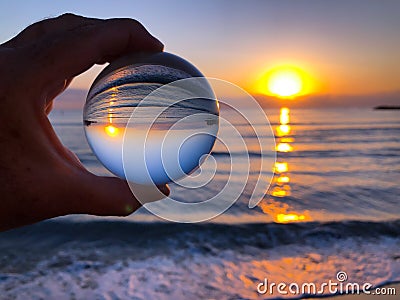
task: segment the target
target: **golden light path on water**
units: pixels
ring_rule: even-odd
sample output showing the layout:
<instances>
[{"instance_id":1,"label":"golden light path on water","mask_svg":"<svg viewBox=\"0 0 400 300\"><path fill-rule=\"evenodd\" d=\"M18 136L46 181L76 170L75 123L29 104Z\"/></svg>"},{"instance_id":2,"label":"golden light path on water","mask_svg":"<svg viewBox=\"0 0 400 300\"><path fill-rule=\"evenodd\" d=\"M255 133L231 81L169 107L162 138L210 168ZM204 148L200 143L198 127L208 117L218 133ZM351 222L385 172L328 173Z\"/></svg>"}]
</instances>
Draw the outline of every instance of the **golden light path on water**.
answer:
<instances>
[{"instance_id":1,"label":"golden light path on water","mask_svg":"<svg viewBox=\"0 0 400 300\"><path fill-rule=\"evenodd\" d=\"M281 223L308 221L312 220L312 219L308 211L299 212L292 208L289 204L285 203L285 197L291 196L290 175L290 170L289 163L284 158L284 154L294 151L292 144L295 140L292 136L292 128L290 125L290 109L285 107L280 109L279 123L281 123L275 127L276 142L277 160L274 167L274 177L272 183L268 192L269 196L268 200L260 202L260 206L264 213L265 213L273 217L274 222Z\"/></svg>"}]
</instances>

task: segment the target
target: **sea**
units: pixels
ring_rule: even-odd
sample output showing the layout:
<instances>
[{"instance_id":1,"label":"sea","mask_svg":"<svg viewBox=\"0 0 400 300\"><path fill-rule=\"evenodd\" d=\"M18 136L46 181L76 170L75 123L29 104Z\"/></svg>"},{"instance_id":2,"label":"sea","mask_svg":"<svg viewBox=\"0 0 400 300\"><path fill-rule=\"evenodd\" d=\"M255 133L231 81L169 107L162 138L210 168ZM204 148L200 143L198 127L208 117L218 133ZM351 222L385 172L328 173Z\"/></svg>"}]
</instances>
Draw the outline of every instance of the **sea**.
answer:
<instances>
[{"instance_id":1,"label":"sea","mask_svg":"<svg viewBox=\"0 0 400 300\"><path fill-rule=\"evenodd\" d=\"M298 284L313 283L318 287L327 282L369 284L374 287L400 281L400 112L393 110L375 110L368 108L324 109L290 109L290 102L286 108L266 110L275 140L276 160L271 170L274 174L270 182L265 182L265 194L256 207L250 209L248 203L250 195L246 190L232 206L217 217L199 223L182 223L165 220L152 214L143 207L128 217L100 217L85 215L74 215L61 217L1 233L0 238L0 299L220 299L298 299L317 295L309 290L287 290L285 294L265 289L266 283ZM90 171L98 175L112 176L98 160L87 144L82 123L82 111L55 110L49 117L63 144L73 151ZM222 171L214 178L215 184L196 189L170 184L171 194L184 201L196 202L213 193L229 177L229 154L216 147L211 154ZM261 155L252 152L250 158L256 167ZM325 296L332 293L325 289L316 296ZM248 126L238 120L237 126Z\"/></svg>"}]
</instances>

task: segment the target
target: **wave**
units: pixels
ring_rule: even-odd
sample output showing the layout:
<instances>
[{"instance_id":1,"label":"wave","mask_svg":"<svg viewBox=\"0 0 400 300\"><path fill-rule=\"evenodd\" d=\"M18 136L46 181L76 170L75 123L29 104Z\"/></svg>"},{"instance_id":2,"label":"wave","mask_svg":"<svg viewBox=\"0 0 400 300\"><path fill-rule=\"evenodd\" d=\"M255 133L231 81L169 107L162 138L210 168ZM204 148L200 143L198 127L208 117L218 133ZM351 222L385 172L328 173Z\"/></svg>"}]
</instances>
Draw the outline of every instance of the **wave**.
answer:
<instances>
[{"instance_id":1,"label":"wave","mask_svg":"<svg viewBox=\"0 0 400 300\"><path fill-rule=\"evenodd\" d=\"M81 241L90 242L99 241L103 243L121 241L128 243L132 247L142 248L150 240L155 241L152 247L159 245L165 246L165 242L171 239L178 240L184 244L191 238L196 240L207 239L203 246L209 245L216 249L233 248L239 248L243 245L250 245L257 248L267 248L296 243L302 243L307 239L342 239L355 236L367 239L373 237L385 236L390 237L400 237L400 220L381 222L347 221L322 223L316 222L284 224L270 223L228 224L209 223L199 224L182 224L159 222L143 223L122 221L83 221L51 220L27 227L13 230L0 234L0 248L4 248L6 244L11 245L23 244L34 245L39 239L41 247L51 247L72 241ZM212 239L207 238L212 235Z\"/></svg>"},{"instance_id":2,"label":"wave","mask_svg":"<svg viewBox=\"0 0 400 300\"><path fill-rule=\"evenodd\" d=\"M271 282L314 282L319 285L330 279L335 280L337 271L346 271L350 282L368 282L375 286L400 280L400 220L381 222L348 222L281 224L268 223L236 224L211 224L137 223L122 221L71 221L58 219L44 222L35 225L6 232L0 234L0 289L4 299L185 299L253 299L257 297L256 286L266 278ZM276 295L265 295L265 299L277 299ZM306 295L287 296L298 299Z\"/></svg>"}]
</instances>

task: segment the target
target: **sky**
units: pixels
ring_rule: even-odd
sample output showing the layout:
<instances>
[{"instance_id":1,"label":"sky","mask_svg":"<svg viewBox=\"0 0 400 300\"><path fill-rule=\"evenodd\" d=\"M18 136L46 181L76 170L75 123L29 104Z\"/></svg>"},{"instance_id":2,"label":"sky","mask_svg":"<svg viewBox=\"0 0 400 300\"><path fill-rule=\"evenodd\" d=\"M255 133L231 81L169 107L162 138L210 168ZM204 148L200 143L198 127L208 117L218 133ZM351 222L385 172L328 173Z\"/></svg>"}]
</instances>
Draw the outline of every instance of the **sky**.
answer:
<instances>
[{"instance_id":1,"label":"sky","mask_svg":"<svg viewBox=\"0 0 400 300\"><path fill-rule=\"evenodd\" d=\"M0 42L6 41L30 24L40 20L67 12L98 18L127 17L134 18L142 22L148 30L165 44L165 50L180 55L193 63L207 76L226 80L235 83L251 92L255 92L254 87L263 74L272 68L287 64L303 70L312 81L311 96L326 95L333 97L348 95L354 98L365 96L374 97L381 95L399 95L400 88L400 0L337 0L333 1L317 0L215 1L211 0L195 1L90 1L13 0L0 2ZM97 66L75 79L70 88L87 90L97 74L103 67Z\"/></svg>"}]
</instances>

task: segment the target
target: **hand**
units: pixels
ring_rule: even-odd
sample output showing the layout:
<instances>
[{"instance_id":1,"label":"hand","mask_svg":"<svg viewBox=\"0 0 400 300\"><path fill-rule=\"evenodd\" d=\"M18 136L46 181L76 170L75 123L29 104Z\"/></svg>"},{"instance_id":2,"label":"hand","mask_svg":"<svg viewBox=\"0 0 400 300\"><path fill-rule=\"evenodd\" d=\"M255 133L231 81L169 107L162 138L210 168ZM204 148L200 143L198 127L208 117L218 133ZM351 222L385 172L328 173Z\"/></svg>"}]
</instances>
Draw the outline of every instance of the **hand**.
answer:
<instances>
[{"instance_id":1,"label":"hand","mask_svg":"<svg viewBox=\"0 0 400 300\"><path fill-rule=\"evenodd\" d=\"M56 135L47 117L52 107L53 99L67 88L74 77L85 71L95 64L102 64L128 53L141 51L158 52L163 50L163 44L148 33L139 22L129 19L115 19L103 20L86 18L70 14L66 14L59 17L42 21L31 25L14 38L0 46L0 210L0 230L7 229L62 215L85 213L99 215L128 215L140 207L140 203L135 199L126 182L117 178L95 176L86 170L73 153L64 147ZM159 188L166 196L169 192L167 186L163 186Z\"/></svg>"}]
</instances>

